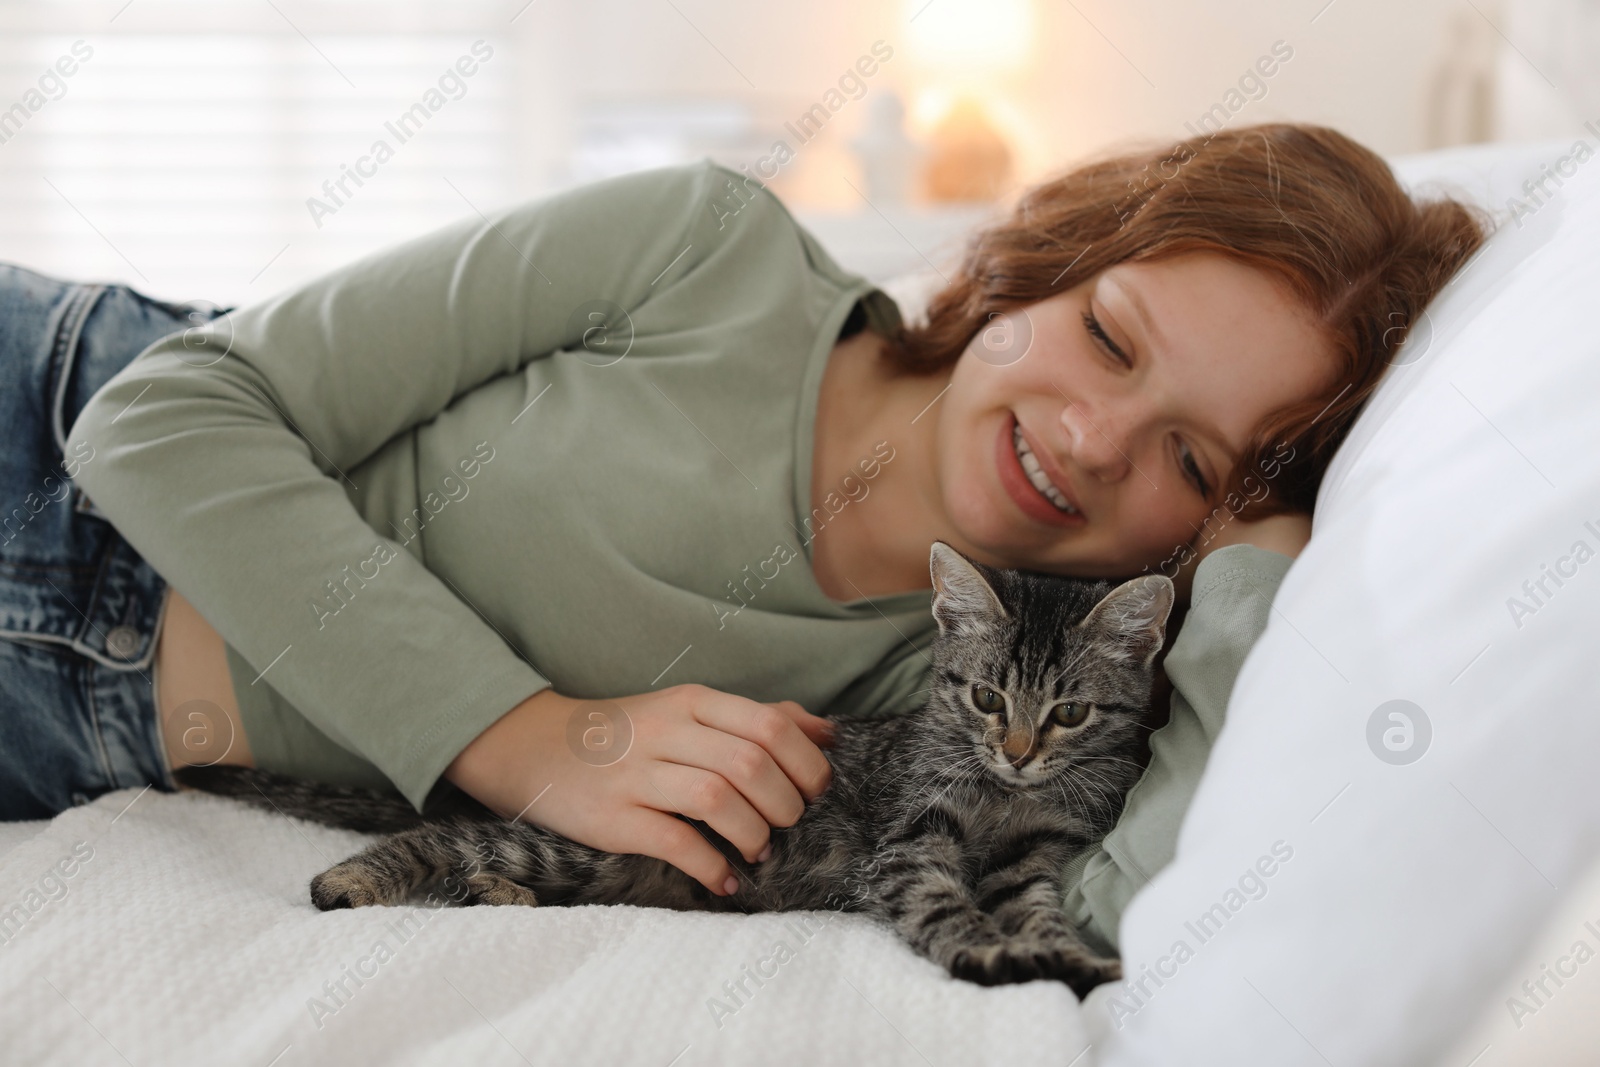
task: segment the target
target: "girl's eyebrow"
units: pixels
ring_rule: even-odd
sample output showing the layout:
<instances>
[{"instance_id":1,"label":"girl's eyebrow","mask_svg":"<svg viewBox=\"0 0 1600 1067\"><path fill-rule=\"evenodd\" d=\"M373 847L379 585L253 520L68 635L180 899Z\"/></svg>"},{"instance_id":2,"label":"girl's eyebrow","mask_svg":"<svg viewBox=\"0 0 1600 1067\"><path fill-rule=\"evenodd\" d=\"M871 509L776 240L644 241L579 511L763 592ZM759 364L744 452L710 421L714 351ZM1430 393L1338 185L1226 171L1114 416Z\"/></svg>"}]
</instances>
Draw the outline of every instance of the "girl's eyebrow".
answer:
<instances>
[{"instance_id":1,"label":"girl's eyebrow","mask_svg":"<svg viewBox=\"0 0 1600 1067\"><path fill-rule=\"evenodd\" d=\"M1166 338L1156 327L1140 295L1136 289L1117 284L1117 286L1126 296L1144 335L1161 348L1169 348Z\"/></svg>"}]
</instances>

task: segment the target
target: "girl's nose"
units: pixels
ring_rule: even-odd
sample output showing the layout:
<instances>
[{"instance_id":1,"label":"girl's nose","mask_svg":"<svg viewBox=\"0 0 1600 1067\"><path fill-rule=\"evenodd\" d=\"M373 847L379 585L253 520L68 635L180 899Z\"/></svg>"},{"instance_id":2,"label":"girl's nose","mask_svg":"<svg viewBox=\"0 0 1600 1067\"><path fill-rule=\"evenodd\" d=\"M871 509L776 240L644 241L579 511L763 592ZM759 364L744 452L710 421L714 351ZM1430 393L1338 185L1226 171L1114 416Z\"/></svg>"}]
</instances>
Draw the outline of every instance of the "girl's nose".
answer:
<instances>
[{"instance_id":1,"label":"girl's nose","mask_svg":"<svg viewBox=\"0 0 1600 1067\"><path fill-rule=\"evenodd\" d=\"M1114 481L1124 476L1131 467L1130 450L1132 420L1128 413L1113 411L1104 406L1089 410L1083 403L1069 399L1061 412L1060 419L1067 432L1073 459L1080 467L1101 481Z\"/></svg>"}]
</instances>

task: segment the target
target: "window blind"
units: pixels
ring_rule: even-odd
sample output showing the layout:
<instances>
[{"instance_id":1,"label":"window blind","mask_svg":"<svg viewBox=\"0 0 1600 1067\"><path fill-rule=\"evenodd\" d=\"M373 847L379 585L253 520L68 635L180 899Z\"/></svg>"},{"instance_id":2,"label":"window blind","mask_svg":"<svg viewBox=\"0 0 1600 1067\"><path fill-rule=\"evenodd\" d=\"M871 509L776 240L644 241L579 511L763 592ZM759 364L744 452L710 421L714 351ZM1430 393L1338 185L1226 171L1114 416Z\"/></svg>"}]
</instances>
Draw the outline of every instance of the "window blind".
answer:
<instances>
[{"instance_id":1,"label":"window blind","mask_svg":"<svg viewBox=\"0 0 1600 1067\"><path fill-rule=\"evenodd\" d=\"M516 5L371 3L360 0L211 0L204 4L148 0L107 3L10 3L0 12L0 259L71 279L122 281L163 299L244 303L444 223L502 206L514 196L513 38L506 30Z\"/></svg>"}]
</instances>

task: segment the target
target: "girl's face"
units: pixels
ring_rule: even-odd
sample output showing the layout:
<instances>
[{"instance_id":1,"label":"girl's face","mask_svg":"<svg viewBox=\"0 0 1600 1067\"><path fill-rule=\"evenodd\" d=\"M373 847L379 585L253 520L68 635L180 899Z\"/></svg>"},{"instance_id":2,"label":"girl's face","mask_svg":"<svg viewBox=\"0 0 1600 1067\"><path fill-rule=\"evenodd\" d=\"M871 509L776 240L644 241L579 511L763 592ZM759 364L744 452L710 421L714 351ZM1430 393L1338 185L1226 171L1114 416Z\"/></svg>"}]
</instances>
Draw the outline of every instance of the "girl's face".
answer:
<instances>
[{"instance_id":1,"label":"girl's face","mask_svg":"<svg viewBox=\"0 0 1600 1067\"><path fill-rule=\"evenodd\" d=\"M1151 262L1119 264L1069 290L994 320L977 335L954 367L951 388L937 406L937 480L946 516L971 555L993 565L1085 576L1123 576L1166 561L1223 503L1224 487L1249 438L1269 415L1326 387L1336 372L1331 344L1282 283L1262 270L1216 254L1192 253Z\"/></svg>"}]
</instances>

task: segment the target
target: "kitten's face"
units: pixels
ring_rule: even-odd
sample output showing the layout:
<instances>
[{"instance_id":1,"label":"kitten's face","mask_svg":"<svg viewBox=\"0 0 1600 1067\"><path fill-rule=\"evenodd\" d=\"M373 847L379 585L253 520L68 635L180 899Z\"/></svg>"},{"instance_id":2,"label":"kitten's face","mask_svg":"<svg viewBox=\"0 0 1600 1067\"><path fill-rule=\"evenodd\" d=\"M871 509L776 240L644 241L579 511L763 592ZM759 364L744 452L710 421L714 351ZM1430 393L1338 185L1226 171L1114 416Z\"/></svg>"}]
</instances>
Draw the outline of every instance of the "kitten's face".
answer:
<instances>
[{"instance_id":1,"label":"kitten's face","mask_svg":"<svg viewBox=\"0 0 1600 1067\"><path fill-rule=\"evenodd\" d=\"M1054 783L1070 772L1083 788L1135 749L1148 702L1155 660L1174 597L1172 582L1160 575L1140 577L1119 586L980 567L938 541L930 558L935 590L934 612L942 633L935 646L935 689L952 726L967 731L984 770L1014 789L1028 789Z\"/></svg>"}]
</instances>

